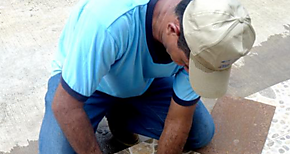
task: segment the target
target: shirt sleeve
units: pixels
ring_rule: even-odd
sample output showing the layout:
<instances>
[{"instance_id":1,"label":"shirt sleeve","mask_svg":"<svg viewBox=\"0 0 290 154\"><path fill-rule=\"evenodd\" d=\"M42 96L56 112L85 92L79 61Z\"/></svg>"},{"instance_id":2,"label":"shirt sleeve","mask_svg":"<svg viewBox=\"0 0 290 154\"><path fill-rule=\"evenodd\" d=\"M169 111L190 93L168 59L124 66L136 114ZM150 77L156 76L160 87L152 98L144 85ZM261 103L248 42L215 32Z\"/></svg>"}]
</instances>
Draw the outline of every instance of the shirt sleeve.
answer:
<instances>
[{"instance_id":1,"label":"shirt sleeve","mask_svg":"<svg viewBox=\"0 0 290 154\"><path fill-rule=\"evenodd\" d=\"M60 49L65 51L66 55L63 63L62 74L61 82L65 90L72 96L78 100L83 102L87 100L95 91L103 76L108 73L112 64L116 61L117 53L117 48L113 39L110 34L102 24L98 23L98 19L94 19L93 15L90 15L89 12L84 12L79 15L78 19L74 21L69 21L62 35L60 43Z\"/></svg>"},{"instance_id":2,"label":"shirt sleeve","mask_svg":"<svg viewBox=\"0 0 290 154\"><path fill-rule=\"evenodd\" d=\"M185 106L190 106L195 104L199 101L200 97L199 95L195 93L190 84L189 77L188 73L183 69L180 69L175 76L173 83L173 91L174 89L173 97L174 101L180 105Z\"/></svg>"}]
</instances>

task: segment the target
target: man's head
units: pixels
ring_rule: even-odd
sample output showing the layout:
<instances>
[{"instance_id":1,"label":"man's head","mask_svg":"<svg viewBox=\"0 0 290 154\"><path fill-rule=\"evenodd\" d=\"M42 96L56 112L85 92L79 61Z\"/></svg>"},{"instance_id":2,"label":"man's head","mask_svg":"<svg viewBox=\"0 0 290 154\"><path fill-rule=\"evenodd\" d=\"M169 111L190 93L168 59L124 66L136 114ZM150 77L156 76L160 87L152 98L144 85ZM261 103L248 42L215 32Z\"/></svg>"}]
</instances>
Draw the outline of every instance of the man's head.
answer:
<instances>
[{"instance_id":1,"label":"man's head","mask_svg":"<svg viewBox=\"0 0 290 154\"><path fill-rule=\"evenodd\" d=\"M175 10L176 15L180 23L179 22L180 32L179 30L178 46L185 54L189 60L189 71L190 81L193 88L198 94L204 97L214 98L222 96L226 92L230 73L231 65L241 57L247 54L252 47L255 39L255 33L251 25L250 17L246 11L237 0L182 0L177 6Z\"/></svg>"}]
</instances>

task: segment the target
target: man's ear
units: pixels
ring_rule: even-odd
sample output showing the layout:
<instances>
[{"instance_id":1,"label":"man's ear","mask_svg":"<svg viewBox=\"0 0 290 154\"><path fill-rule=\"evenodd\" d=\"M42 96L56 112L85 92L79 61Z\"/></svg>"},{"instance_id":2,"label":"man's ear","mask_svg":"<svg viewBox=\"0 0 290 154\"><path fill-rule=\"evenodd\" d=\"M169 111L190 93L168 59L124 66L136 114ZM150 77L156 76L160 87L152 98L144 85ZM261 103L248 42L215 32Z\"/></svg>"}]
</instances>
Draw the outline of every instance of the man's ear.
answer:
<instances>
[{"instance_id":1,"label":"man's ear","mask_svg":"<svg viewBox=\"0 0 290 154\"><path fill-rule=\"evenodd\" d=\"M170 23L169 22L167 26L167 30L166 30L168 35L174 35L179 36L180 34L180 27L178 23L171 22Z\"/></svg>"}]
</instances>

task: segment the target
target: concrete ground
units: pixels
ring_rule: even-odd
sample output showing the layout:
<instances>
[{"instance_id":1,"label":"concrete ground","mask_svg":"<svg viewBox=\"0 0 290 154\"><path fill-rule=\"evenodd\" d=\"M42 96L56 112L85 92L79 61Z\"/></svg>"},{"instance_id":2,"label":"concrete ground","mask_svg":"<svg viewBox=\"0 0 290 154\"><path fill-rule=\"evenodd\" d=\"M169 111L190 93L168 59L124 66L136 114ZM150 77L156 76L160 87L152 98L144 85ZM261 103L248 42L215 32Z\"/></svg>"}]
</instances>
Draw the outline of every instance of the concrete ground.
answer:
<instances>
[{"instance_id":1,"label":"concrete ground","mask_svg":"<svg viewBox=\"0 0 290 154\"><path fill-rule=\"evenodd\" d=\"M44 111L44 96L46 91L47 81L50 75L50 63L53 58L53 54L57 51L57 44L59 36L70 11L77 0L68 0L62 1L52 0L48 1L42 0L10 0L8 1L0 1L0 109L0 154L37 154L37 149L38 135ZM246 97L256 93L283 81L290 79L290 67L289 63L290 57L289 51L290 47L290 15L290 1L286 0L275 1L253 0L241 0L248 10L252 18L252 22L257 34L257 38L254 48L250 54L236 63L233 67L228 93L235 96ZM210 109L213 105L214 100L204 99ZM100 131L99 134L105 135L108 133Z\"/></svg>"}]
</instances>

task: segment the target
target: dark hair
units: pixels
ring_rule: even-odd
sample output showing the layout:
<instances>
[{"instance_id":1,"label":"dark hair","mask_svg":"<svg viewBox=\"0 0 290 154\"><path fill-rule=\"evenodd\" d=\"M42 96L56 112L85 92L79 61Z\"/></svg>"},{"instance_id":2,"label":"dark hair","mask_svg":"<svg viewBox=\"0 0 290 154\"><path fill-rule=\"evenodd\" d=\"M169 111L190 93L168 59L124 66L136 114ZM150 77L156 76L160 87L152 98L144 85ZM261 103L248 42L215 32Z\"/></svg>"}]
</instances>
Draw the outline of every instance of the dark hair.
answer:
<instances>
[{"instance_id":1,"label":"dark hair","mask_svg":"<svg viewBox=\"0 0 290 154\"><path fill-rule=\"evenodd\" d=\"M187 57L188 58L189 58L190 50L187 44L184 36L183 27L183 18L184 12L187 6L191 0L181 0L178 5L177 5L175 9L175 13L178 18L180 25L180 37L179 35L178 41L177 43L179 48L184 52Z\"/></svg>"}]
</instances>

